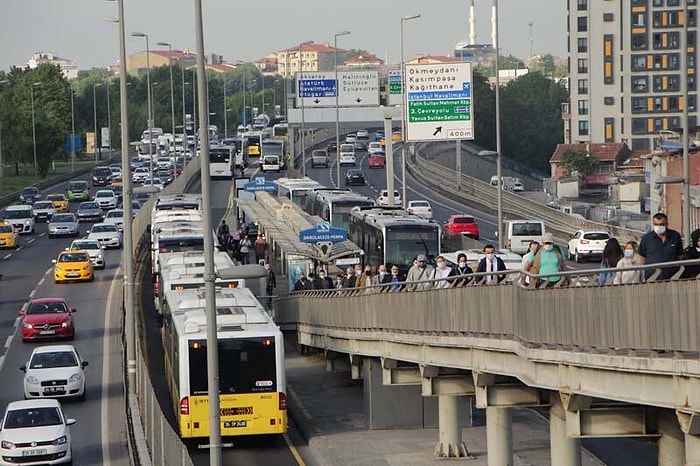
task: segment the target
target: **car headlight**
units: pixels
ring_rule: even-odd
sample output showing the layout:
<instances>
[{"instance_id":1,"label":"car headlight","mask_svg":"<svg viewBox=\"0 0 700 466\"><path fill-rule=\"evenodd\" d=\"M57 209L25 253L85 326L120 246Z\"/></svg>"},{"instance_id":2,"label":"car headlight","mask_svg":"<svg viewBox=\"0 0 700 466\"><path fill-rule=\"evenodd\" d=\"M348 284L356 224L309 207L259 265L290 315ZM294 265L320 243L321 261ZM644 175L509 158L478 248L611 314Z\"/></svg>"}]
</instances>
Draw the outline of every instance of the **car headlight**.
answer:
<instances>
[{"instance_id":1,"label":"car headlight","mask_svg":"<svg viewBox=\"0 0 700 466\"><path fill-rule=\"evenodd\" d=\"M36 377L31 375L27 377L26 380L27 383L32 385L36 385L40 383L40 380Z\"/></svg>"},{"instance_id":2,"label":"car headlight","mask_svg":"<svg viewBox=\"0 0 700 466\"><path fill-rule=\"evenodd\" d=\"M59 437L52 442L52 445L56 446L63 445L67 443L67 436L63 435L64 436Z\"/></svg>"},{"instance_id":3,"label":"car headlight","mask_svg":"<svg viewBox=\"0 0 700 466\"><path fill-rule=\"evenodd\" d=\"M24 321L23 326L24 328L29 329L33 329L33 325L31 323L25 322Z\"/></svg>"},{"instance_id":4,"label":"car headlight","mask_svg":"<svg viewBox=\"0 0 700 466\"><path fill-rule=\"evenodd\" d=\"M62 328L67 328L72 326L72 321L70 320L64 321L61 325Z\"/></svg>"},{"instance_id":5,"label":"car headlight","mask_svg":"<svg viewBox=\"0 0 700 466\"><path fill-rule=\"evenodd\" d=\"M55 264L54 271L57 272L63 272L63 270L60 266L56 265Z\"/></svg>"},{"instance_id":6,"label":"car headlight","mask_svg":"<svg viewBox=\"0 0 700 466\"><path fill-rule=\"evenodd\" d=\"M11 450L15 448L15 445L11 442L4 440L0 443L0 447L3 449Z\"/></svg>"},{"instance_id":7,"label":"car headlight","mask_svg":"<svg viewBox=\"0 0 700 466\"><path fill-rule=\"evenodd\" d=\"M83 266L83 270L86 270L87 271L92 269L92 265L90 264Z\"/></svg>"},{"instance_id":8,"label":"car headlight","mask_svg":"<svg viewBox=\"0 0 700 466\"><path fill-rule=\"evenodd\" d=\"M29 225L31 224L31 220L29 219L25 220L25 225Z\"/></svg>"},{"instance_id":9,"label":"car headlight","mask_svg":"<svg viewBox=\"0 0 700 466\"><path fill-rule=\"evenodd\" d=\"M119 241L119 236L113 236L112 239L114 241Z\"/></svg>"},{"instance_id":10,"label":"car headlight","mask_svg":"<svg viewBox=\"0 0 700 466\"><path fill-rule=\"evenodd\" d=\"M68 380L70 382L77 382L81 380L82 379L82 375L79 373L74 373L73 376L72 374Z\"/></svg>"}]
</instances>

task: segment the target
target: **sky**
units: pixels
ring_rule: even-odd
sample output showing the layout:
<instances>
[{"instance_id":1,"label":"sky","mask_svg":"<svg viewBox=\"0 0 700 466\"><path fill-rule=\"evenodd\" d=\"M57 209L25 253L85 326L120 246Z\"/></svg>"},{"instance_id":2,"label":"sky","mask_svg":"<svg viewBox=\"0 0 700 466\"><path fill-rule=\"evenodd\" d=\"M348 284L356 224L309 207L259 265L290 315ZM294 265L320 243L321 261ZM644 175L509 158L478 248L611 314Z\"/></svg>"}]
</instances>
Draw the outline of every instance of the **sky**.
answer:
<instances>
[{"instance_id":1,"label":"sky","mask_svg":"<svg viewBox=\"0 0 700 466\"><path fill-rule=\"evenodd\" d=\"M345 2L322 0L278 0L238 2L233 0L202 0L205 52L223 55L226 61L252 61L268 54L309 40L333 45L334 34L346 30L352 31L350 35L337 38L339 48L366 50L391 63L400 62L400 25L402 16L421 14L420 18L404 22L404 54L407 59L420 55L451 55L454 45L469 35L469 0L439 0L433 3L422 0L352 0ZM117 17L117 2L103 0L0 0L0 69L5 70L14 65L24 65L34 51L52 52L60 57L75 60L82 70L118 63L119 52L117 25L108 21ZM502 53L527 58L530 54L532 30L532 53L566 57L566 2L562 0L499 0L499 45ZM194 0L124 0L128 55L146 48L144 39L129 37L135 31L148 34L151 49L156 49L156 42L171 42L174 49L196 49L194 33ZM491 0L476 0L477 43L491 43Z\"/></svg>"}]
</instances>

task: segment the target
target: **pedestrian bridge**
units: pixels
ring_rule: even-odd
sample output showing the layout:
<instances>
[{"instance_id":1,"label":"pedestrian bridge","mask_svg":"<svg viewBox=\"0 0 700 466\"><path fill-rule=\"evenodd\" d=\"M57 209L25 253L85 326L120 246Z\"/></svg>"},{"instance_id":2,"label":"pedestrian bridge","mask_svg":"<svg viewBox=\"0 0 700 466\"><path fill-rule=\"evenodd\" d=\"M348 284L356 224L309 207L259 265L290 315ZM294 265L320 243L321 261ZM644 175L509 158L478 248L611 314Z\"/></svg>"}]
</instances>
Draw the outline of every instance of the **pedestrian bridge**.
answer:
<instances>
[{"instance_id":1,"label":"pedestrian bridge","mask_svg":"<svg viewBox=\"0 0 700 466\"><path fill-rule=\"evenodd\" d=\"M420 291L389 292L389 288L294 293L276 300L275 319L286 330L296 331L299 344L325 350L329 368L348 363L355 378L380 374L379 382L365 380L365 389L378 392L396 390L396 396L384 396L391 408L368 406L374 419L396 415L421 403L405 395L407 386L413 386L418 396L438 398L440 434L435 454L442 457L468 456L468 445L462 444L457 411L459 397L474 395L478 407L486 408L489 464L512 464L512 432L510 407L549 408L553 464L580 464L580 439L587 437L658 437L659 465L700 464L700 336L700 281L696 279L621 285L595 286L597 271L566 272L569 286L541 289L512 285L477 285Z\"/></svg>"}]
</instances>

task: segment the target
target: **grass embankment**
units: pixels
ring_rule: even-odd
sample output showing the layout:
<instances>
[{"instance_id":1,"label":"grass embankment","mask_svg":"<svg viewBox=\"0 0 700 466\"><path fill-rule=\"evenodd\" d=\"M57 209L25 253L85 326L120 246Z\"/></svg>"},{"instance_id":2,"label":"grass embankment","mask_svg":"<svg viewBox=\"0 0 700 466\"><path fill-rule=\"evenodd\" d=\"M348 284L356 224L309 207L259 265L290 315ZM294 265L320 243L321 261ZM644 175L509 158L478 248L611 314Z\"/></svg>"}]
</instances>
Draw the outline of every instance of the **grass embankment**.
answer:
<instances>
[{"instance_id":1,"label":"grass embankment","mask_svg":"<svg viewBox=\"0 0 700 466\"><path fill-rule=\"evenodd\" d=\"M5 165L3 170L4 174L2 181L2 188L0 192L0 196L6 195L20 190L37 182L59 175L71 172L72 168L71 162L56 161L52 167L44 178L34 177L34 167L30 165L19 165L19 176L16 172L16 166ZM80 159L76 158L73 166L75 171L82 168L95 165L95 160L91 158Z\"/></svg>"}]
</instances>

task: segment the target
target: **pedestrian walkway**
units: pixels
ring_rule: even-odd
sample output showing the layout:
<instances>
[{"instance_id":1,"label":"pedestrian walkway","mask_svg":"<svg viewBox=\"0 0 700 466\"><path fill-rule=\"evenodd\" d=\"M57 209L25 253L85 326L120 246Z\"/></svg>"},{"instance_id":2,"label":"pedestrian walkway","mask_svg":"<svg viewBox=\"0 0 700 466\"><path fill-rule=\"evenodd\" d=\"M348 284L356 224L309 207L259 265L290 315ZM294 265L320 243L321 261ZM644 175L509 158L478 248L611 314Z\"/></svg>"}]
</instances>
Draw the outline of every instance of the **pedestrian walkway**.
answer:
<instances>
[{"instance_id":1,"label":"pedestrian walkway","mask_svg":"<svg viewBox=\"0 0 700 466\"><path fill-rule=\"evenodd\" d=\"M363 380L351 380L349 373L326 373L324 356L314 355L302 356L291 345L287 345L286 364L290 414L301 433L308 441L308 450L314 456L309 463L326 466L375 465L417 466L434 465L444 466L446 460L434 458L433 451L438 439L438 429L388 430L367 430L363 402ZM514 465L550 465L548 422L533 411L526 409L515 409L513 413ZM473 458L466 463L472 466L487 466L486 430L483 410L474 410L474 427L463 428L463 440ZM601 466L601 462L583 450L582 466Z\"/></svg>"}]
</instances>

